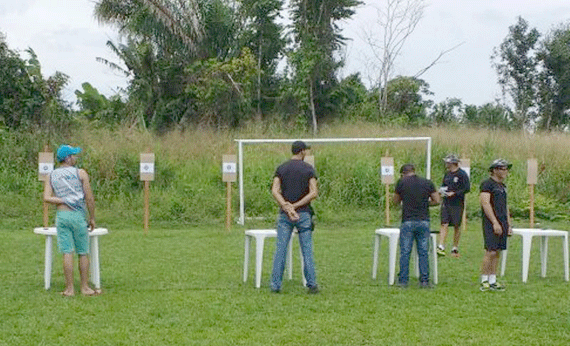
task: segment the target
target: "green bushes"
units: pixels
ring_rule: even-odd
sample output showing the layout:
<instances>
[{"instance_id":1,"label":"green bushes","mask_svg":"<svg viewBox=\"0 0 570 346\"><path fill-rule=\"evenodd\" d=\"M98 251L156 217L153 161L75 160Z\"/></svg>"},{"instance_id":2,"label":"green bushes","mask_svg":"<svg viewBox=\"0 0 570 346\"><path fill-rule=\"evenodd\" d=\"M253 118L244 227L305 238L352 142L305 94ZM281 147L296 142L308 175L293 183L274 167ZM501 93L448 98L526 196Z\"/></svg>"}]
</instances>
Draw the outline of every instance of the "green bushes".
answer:
<instances>
[{"instance_id":1,"label":"green bushes","mask_svg":"<svg viewBox=\"0 0 570 346\"><path fill-rule=\"evenodd\" d=\"M199 129L157 137L127 129L113 130L83 128L68 139L51 139L51 149L64 142L81 146L84 150L79 165L89 172L96 198L99 224L142 224L143 204L143 185L139 178L139 154L150 148L156 155L156 180L151 183L151 225L222 224L225 217L226 184L221 181L221 158L223 154L236 153L235 138L304 138L306 133L297 133L289 127L251 125L238 132ZM467 197L469 218L480 217L478 191L480 182L488 176L487 166L494 158L503 157L515 164L507 180L510 207L514 217L529 218L529 191L526 182L526 160L533 155L539 162L539 182L535 189L536 217L546 220L559 221L568 220L567 210L570 204L570 156L567 152L570 137L564 134L526 136L518 132L499 132L460 128L423 128L410 130L363 124L326 125L320 134L321 138L432 136L432 180L439 185L445 171L441 159L450 151L471 159L472 192ZM360 221L376 224L384 223L385 191L379 180L380 158L387 154L394 157L396 170L404 163L415 163L419 175L425 176L425 143L389 143L315 144L312 151L319 179L320 196L313 204L321 221L338 223ZM22 133L0 132L0 171L3 175L0 190L4 197L0 203L0 225L32 226L41 223L41 184L37 179L37 154L48 139ZM290 147L285 144L263 144L244 146L244 168L245 205L247 216L264 218L266 224L272 224L277 209L270 192L275 167L290 157ZM238 200L237 183L233 185L233 216L237 218ZM400 212L392 207L392 223L397 223ZM433 217L439 212L434 208Z\"/></svg>"}]
</instances>

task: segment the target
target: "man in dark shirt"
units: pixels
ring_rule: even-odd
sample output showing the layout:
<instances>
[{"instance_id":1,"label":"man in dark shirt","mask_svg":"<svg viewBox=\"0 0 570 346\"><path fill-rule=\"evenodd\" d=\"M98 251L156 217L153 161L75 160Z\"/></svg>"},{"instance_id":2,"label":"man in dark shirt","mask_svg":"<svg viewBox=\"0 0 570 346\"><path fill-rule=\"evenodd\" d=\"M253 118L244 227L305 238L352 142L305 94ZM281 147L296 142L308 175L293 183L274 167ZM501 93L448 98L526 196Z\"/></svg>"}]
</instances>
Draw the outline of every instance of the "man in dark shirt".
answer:
<instances>
[{"instance_id":1,"label":"man in dark shirt","mask_svg":"<svg viewBox=\"0 0 570 346\"><path fill-rule=\"evenodd\" d=\"M405 164L400 168L401 177L397 182L393 200L396 205L402 202L402 221L400 229L400 271L398 284L403 287L407 287L409 276L409 260L414 238L416 242L417 249L420 274L420 287L429 287L429 265L428 256L430 232L430 228L429 205L436 205L440 203L440 197L431 181L417 176L415 173L415 167L411 164Z\"/></svg>"},{"instance_id":2,"label":"man in dark shirt","mask_svg":"<svg viewBox=\"0 0 570 346\"><path fill-rule=\"evenodd\" d=\"M452 257L459 257L459 251L458 247L461 234L461 225L465 203L465 194L470 191L470 182L467 173L459 167L460 160L455 154L449 154L444 159L447 171L443 179L441 187L439 191L443 199L441 207L441 226L439 238L439 243L437 251L439 256L445 256L445 244L449 225L454 226L454 231L453 246L451 252Z\"/></svg>"},{"instance_id":3,"label":"man in dark shirt","mask_svg":"<svg viewBox=\"0 0 570 346\"><path fill-rule=\"evenodd\" d=\"M278 167L275 174L272 186L272 193L280 208L277 224L277 237L271 281L271 292L280 292L288 245L294 228L296 227L298 232L300 245L303 257L305 278L310 293L318 293L318 288L314 266L312 244L312 232L313 228L312 213L310 202L318 196L317 177L314 168L304 161L307 150L311 148L301 141L297 141L292 144L292 158Z\"/></svg>"},{"instance_id":4,"label":"man in dark shirt","mask_svg":"<svg viewBox=\"0 0 570 346\"><path fill-rule=\"evenodd\" d=\"M481 291L503 291L506 287L496 282L496 272L501 250L506 250L507 246L507 238L512 232L512 225L508 211L507 198L507 189L503 182L507 176L512 165L505 160L501 159L497 159L489 166L490 178L482 182L480 188L480 202L482 210L482 221L484 240L484 246L486 251L481 266Z\"/></svg>"}]
</instances>

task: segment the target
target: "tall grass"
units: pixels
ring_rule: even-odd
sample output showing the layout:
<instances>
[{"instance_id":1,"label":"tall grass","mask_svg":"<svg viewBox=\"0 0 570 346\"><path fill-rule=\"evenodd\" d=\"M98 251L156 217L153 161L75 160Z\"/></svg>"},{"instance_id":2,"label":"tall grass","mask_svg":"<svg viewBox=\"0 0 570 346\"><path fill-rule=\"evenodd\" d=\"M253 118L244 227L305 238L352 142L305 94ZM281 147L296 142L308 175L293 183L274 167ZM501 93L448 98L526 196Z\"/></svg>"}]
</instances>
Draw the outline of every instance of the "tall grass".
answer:
<instances>
[{"instance_id":1,"label":"tall grass","mask_svg":"<svg viewBox=\"0 0 570 346\"><path fill-rule=\"evenodd\" d=\"M219 131L203 128L157 136L129 129L106 130L83 127L68 138L50 139L52 151L63 141L84 148L79 165L90 174L96 198L99 222L105 224L115 223L124 224L142 223L142 184L139 180L139 154L150 150L156 154L156 180L151 183L151 223L168 225L185 224L219 224L225 217L225 185L221 180L221 160L223 154L236 153L235 138L304 138L310 136L291 127L257 122L237 131ZM437 186L445 173L441 158L452 152L471 159L472 191L467 200L469 216L479 216L477 195L479 183L488 176L487 167L492 160L501 157L514 163L508 182L511 209L516 217L528 217L529 192L526 182L526 159L536 157L539 163L539 182L536 188L536 213L545 221L566 220L570 197L570 151L570 136L562 133L534 134L451 127L411 128L383 127L367 123L323 125L319 138L432 136L432 178ZM387 154L395 158L396 167L409 162L416 164L419 175L425 175L425 145L421 143L384 143L371 143L314 145L312 149L319 178L320 198L313 204L321 220L333 222L350 221L383 222L384 189L379 180L380 157ZM37 179L37 154L48 140L33 135L2 132L0 154L1 192L7 197L0 202L0 225L24 226L41 223L41 184ZM246 211L248 216L261 216L272 222L276 207L269 190L275 167L290 156L289 146L284 144L245 145L244 181L246 194ZM233 193L234 216L237 216L238 195Z\"/></svg>"}]
</instances>

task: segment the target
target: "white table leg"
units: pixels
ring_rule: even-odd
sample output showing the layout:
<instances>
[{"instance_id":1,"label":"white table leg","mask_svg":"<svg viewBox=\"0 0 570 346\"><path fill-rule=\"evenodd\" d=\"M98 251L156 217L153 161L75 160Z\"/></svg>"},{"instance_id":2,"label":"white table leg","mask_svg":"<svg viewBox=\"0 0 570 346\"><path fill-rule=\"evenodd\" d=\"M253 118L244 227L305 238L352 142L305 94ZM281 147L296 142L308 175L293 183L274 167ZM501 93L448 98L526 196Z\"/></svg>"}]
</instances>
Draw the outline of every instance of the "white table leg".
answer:
<instances>
[{"instance_id":1,"label":"white table leg","mask_svg":"<svg viewBox=\"0 0 570 346\"><path fill-rule=\"evenodd\" d=\"M256 237L256 271L255 276L256 284L256 288L260 288L261 286L261 277L263 258L264 241L264 237Z\"/></svg>"},{"instance_id":2,"label":"white table leg","mask_svg":"<svg viewBox=\"0 0 570 346\"><path fill-rule=\"evenodd\" d=\"M292 280L293 278L292 274L293 268L293 260L292 251L293 243L294 233L292 233L290 239L288 246L287 255L287 266L286 266L288 273L289 280Z\"/></svg>"},{"instance_id":3,"label":"white table leg","mask_svg":"<svg viewBox=\"0 0 570 346\"><path fill-rule=\"evenodd\" d=\"M244 260L243 277L243 281L246 282L247 281L248 273L249 256L249 252L251 237L247 235L245 236L244 255Z\"/></svg>"},{"instance_id":4,"label":"white table leg","mask_svg":"<svg viewBox=\"0 0 570 346\"><path fill-rule=\"evenodd\" d=\"M52 258L53 236L49 235L46 236L45 251L45 261L44 276L44 280L45 290L49 290L51 286L51 282L52 262Z\"/></svg>"},{"instance_id":5,"label":"white table leg","mask_svg":"<svg viewBox=\"0 0 570 346\"><path fill-rule=\"evenodd\" d=\"M375 234L374 246L373 257L372 277L372 279L376 279L377 275L378 263L378 255L381 239L379 238L381 238L379 234Z\"/></svg>"},{"instance_id":6,"label":"white table leg","mask_svg":"<svg viewBox=\"0 0 570 346\"><path fill-rule=\"evenodd\" d=\"M304 259L301 247L300 249L300 261L301 267L302 279L303 287L306 287L307 282L306 280L304 268Z\"/></svg>"},{"instance_id":7,"label":"white table leg","mask_svg":"<svg viewBox=\"0 0 570 346\"><path fill-rule=\"evenodd\" d=\"M100 265L99 261L98 242L98 236L92 236L90 240L90 256L91 276L91 280L97 290L101 288L100 279Z\"/></svg>"},{"instance_id":8,"label":"white table leg","mask_svg":"<svg viewBox=\"0 0 570 346\"><path fill-rule=\"evenodd\" d=\"M548 237L542 235L541 240L541 250L540 248L541 254L541 277L546 277L547 269L548 249Z\"/></svg>"},{"instance_id":9,"label":"white table leg","mask_svg":"<svg viewBox=\"0 0 570 346\"><path fill-rule=\"evenodd\" d=\"M431 234L432 246L433 266L433 280L434 284L438 284L438 267L437 246L437 235L435 234Z\"/></svg>"},{"instance_id":10,"label":"white table leg","mask_svg":"<svg viewBox=\"0 0 570 346\"><path fill-rule=\"evenodd\" d=\"M531 249L532 241L532 236L530 235L522 235L522 241L523 245L522 254L522 282L525 283L527 282L529 269L529 265Z\"/></svg>"},{"instance_id":11,"label":"white table leg","mask_svg":"<svg viewBox=\"0 0 570 346\"><path fill-rule=\"evenodd\" d=\"M399 235L392 235L390 236L389 237L389 284L393 286L395 279L395 272L396 262L397 248Z\"/></svg>"},{"instance_id":12,"label":"white table leg","mask_svg":"<svg viewBox=\"0 0 570 346\"><path fill-rule=\"evenodd\" d=\"M507 259L508 250L504 250L502 251L501 252L502 257L501 261L501 265L500 276L504 276L505 272L506 263Z\"/></svg>"},{"instance_id":13,"label":"white table leg","mask_svg":"<svg viewBox=\"0 0 570 346\"><path fill-rule=\"evenodd\" d=\"M419 257L418 252L417 254L418 249L414 240L412 240L412 244L411 261L413 261L415 270L415 277L419 278L420 277L419 264Z\"/></svg>"}]
</instances>

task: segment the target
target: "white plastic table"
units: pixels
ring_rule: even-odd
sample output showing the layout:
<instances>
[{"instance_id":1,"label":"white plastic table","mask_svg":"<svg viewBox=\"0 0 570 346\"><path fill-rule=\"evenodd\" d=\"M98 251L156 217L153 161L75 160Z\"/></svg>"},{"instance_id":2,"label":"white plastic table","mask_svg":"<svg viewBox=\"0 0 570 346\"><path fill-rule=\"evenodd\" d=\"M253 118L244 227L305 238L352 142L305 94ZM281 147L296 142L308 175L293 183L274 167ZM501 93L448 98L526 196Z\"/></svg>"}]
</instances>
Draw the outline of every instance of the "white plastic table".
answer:
<instances>
[{"instance_id":1,"label":"white plastic table","mask_svg":"<svg viewBox=\"0 0 570 346\"><path fill-rule=\"evenodd\" d=\"M375 230L375 238L373 258L372 278L376 279L377 275L379 250L380 246L381 236L387 237L389 241L389 277L388 279L389 285L393 285L395 281L395 270L396 264L397 246L399 241L400 229L396 228L381 228ZM437 244L437 234L431 233L430 235L432 244L433 266L433 281L436 285L438 282L438 265L436 248ZM418 265L417 256L417 252L414 252L412 247L411 256L415 258ZM417 264L416 267L416 276L419 276L419 269Z\"/></svg>"},{"instance_id":2,"label":"white plastic table","mask_svg":"<svg viewBox=\"0 0 570 346\"><path fill-rule=\"evenodd\" d=\"M541 276L546 278L548 247L548 237L563 237L563 242L562 246L563 250L564 263L565 281L569 281L569 258L568 237L568 233L567 231L524 228L513 228L513 235L519 235L522 239L522 282L526 284L528 277L529 265L532 241L532 237L536 236L540 237L541 241L540 254L541 252ZM501 276L504 276L508 250L502 251Z\"/></svg>"},{"instance_id":3,"label":"white plastic table","mask_svg":"<svg viewBox=\"0 0 570 346\"><path fill-rule=\"evenodd\" d=\"M91 281L97 290L101 288L100 281L100 269L99 256L98 237L109 233L106 228L95 228L93 231L89 232L90 240L90 248L89 252ZM56 227L50 227L46 228L42 227L34 228L34 233L46 236L45 251L45 260L44 277L45 289L48 290L51 286L51 282L53 238L57 235Z\"/></svg>"},{"instance_id":4,"label":"white plastic table","mask_svg":"<svg viewBox=\"0 0 570 346\"><path fill-rule=\"evenodd\" d=\"M255 287L260 289L261 283L261 278L263 258L264 244L265 238L277 238L277 231L274 229L254 229L254 230L245 230L245 247L244 262L243 281L247 282L251 238L256 240L256 258L255 281ZM287 257L288 267L288 276L291 281L292 279L292 241L297 232L293 232L288 247ZM302 269L303 277L302 275L303 285L306 285L306 280ZM301 268L303 268L303 258L301 253Z\"/></svg>"}]
</instances>

